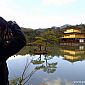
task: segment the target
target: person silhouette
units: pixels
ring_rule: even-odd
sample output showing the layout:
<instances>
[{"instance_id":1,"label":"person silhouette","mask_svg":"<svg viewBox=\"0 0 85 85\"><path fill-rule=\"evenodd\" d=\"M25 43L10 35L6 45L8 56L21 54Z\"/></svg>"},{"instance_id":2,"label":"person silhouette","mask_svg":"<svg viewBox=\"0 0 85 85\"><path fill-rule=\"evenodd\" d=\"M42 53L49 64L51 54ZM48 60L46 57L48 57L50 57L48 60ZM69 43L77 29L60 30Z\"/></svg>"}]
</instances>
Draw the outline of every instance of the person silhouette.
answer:
<instances>
[{"instance_id":1,"label":"person silhouette","mask_svg":"<svg viewBox=\"0 0 85 85\"><path fill-rule=\"evenodd\" d=\"M26 44L26 39L24 34L18 24L14 21L6 21L4 18L0 17L0 85L9 85L8 76L8 72L9 74L7 65L6 61L7 59L21 50Z\"/></svg>"}]
</instances>

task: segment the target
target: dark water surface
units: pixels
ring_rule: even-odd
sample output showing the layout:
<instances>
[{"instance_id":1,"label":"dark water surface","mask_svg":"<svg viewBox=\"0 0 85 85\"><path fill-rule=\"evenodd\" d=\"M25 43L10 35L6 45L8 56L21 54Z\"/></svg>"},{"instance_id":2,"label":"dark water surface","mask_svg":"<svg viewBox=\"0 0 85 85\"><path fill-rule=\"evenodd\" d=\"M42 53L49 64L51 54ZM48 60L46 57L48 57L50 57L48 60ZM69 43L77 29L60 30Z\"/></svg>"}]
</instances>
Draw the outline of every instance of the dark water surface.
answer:
<instances>
[{"instance_id":1,"label":"dark water surface","mask_svg":"<svg viewBox=\"0 0 85 85\"><path fill-rule=\"evenodd\" d=\"M28 80L25 85L85 85L85 72L84 74L85 70L85 50L83 46L81 46L76 48L72 47L68 48L69 47L62 47L57 49L59 50L55 50L55 52L51 54L47 55L32 55L28 54L22 55L13 56L7 60L7 62L9 70L9 79L11 80L17 78L15 77L20 77L22 74L26 65L26 63L29 65L25 72L24 77L27 77L25 81L24 82L27 80Z\"/></svg>"}]
</instances>

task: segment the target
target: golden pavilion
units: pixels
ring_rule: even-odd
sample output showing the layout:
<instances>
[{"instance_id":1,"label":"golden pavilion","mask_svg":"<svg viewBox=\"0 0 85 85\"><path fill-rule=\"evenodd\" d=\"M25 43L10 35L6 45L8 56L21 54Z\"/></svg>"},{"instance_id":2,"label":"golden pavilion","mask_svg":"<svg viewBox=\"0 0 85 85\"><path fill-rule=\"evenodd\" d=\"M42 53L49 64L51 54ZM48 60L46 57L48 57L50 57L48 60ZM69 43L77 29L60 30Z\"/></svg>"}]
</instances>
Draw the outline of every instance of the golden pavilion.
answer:
<instances>
[{"instance_id":1,"label":"golden pavilion","mask_svg":"<svg viewBox=\"0 0 85 85\"><path fill-rule=\"evenodd\" d=\"M60 43L65 43L63 44L69 43L67 44L72 43L77 43L75 44L81 43L85 43L85 33L83 33L81 32L81 28L75 27L76 26L73 26L65 28L64 33L60 40Z\"/></svg>"}]
</instances>

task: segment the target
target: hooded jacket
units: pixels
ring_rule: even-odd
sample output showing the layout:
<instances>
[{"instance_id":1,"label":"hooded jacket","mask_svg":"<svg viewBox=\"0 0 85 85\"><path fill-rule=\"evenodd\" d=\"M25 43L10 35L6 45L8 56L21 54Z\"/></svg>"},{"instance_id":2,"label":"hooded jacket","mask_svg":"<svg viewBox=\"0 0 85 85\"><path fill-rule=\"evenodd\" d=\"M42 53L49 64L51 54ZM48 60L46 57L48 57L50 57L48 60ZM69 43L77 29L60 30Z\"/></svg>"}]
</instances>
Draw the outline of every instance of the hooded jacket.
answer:
<instances>
[{"instance_id":1,"label":"hooded jacket","mask_svg":"<svg viewBox=\"0 0 85 85\"><path fill-rule=\"evenodd\" d=\"M8 45L4 45L4 43L2 42L0 42L0 61L5 61L6 60L11 56L15 54L21 50L26 44L26 41L25 36L21 29L16 22L10 21L8 21L7 24L8 27L11 31L13 36L11 37L9 41L10 41Z\"/></svg>"}]
</instances>

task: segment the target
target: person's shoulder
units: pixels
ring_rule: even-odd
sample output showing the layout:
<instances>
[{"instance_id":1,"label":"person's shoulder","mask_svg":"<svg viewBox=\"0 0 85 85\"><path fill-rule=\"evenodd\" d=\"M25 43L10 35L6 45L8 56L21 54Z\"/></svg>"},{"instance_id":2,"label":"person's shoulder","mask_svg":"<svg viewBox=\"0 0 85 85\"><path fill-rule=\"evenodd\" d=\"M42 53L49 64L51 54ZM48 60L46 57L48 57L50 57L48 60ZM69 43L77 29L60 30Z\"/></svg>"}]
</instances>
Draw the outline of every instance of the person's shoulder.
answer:
<instances>
[{"instance_id":1,"label":"person's shoulder","mask_svg":"<svg viewBox=\"0 0 85 85\"><path fill-rule=\"evenodd\" d=\"M5 19L0 16L0 23L7 23L7 21Z\"/></svg>"},{"instance_id":2,"label":"person's shoulder","mask_svg":"<svg viewBox=\"0 0 85 85\"><path fill-rule=\"evenodd\" d=\"M7 22L4 18L0 17L0 26L3 30L6 29L7 23Z\"/></svg>"}]
</instances>

